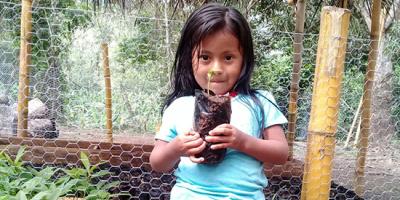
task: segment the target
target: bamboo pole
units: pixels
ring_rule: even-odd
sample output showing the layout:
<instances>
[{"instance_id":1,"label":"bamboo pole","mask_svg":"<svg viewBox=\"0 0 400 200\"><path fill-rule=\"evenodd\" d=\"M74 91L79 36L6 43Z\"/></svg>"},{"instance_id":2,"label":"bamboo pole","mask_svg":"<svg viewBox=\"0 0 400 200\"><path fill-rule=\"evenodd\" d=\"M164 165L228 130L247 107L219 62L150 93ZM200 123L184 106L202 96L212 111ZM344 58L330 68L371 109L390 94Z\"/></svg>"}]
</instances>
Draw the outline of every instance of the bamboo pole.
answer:
<instances>
[{"instance_id":1,"label":"bamboo pole","mask_svg":"<svg viewBox=\"0 0 400 200\"><path fill-rule=\"evenodd\" d=\"M168 12L169 0L163 0L164 6L164 15L165 31L165 38L166 52L168 57L170 56L171 50L170 40L169 31L169 27Z\"/></svg>"},{"instance_id":2,"label":"bamboo pole","mask_svg":"<svg viewBox=\"0 0 400 200\"><path fill-rule=\"evenodd\" d=\"M365 181L364 177L365 171L366 156L368 147L368 138L370 134L371 120L371 106L373 83L375 75L375 70L378 56L378 52L380 37L381 0L373 0L372 7L371 31L370 36L370 40L371 40L369 53L367 70L364 82L364 90L363 101L361 111L361 130L359 139L357 147L358 149L356 165L355 178L355 191L357 195L362 196L364 192L365 188Z\"/></svg>"},{"instance_id":3,"label":"bamboo pole","mask_svg":"<svg viewBox=\"0 0 400 200\"><path fill-rule=\"evenodd\" d=\"M21 27L20 56L19 77L18 100L18 112L17 116L18 120L17 127L17 135L20 137L28 137L27 127L28 129L28 108L29 86L29 76L31 61L31 44L30 46L32 35L32 0L22 0L21 21Z\"/></svg>"},{"instance_id":4,"label":"bamboo pole","mask_svg":"<svg viewBox=\"0 0 400 200\"><path fill-rule=\"evenodd\" d=\"M288 160L293 160L293 147L295 136L297 116L297 108L298 96L300 77L300 72L302 65L303 38L304 31L305 11L306 3L305 5L305 0L299 0L297 3L296 15L296 19L294 39L293 46L294 50L293 59L293 67L291 75L292 76L290 88L290 92L288 114L288 137L289 153Z\"/></svg>"},{"instance_id":5,"label":"bamboo pole","mask_svg":"<svg viewBox=\"0 0 400 200\"><path fill-rule=\"evenodd\" d=\"M352 138L353 134L353 131L356 126L359 116L360 110L361 110L362 100L363 97L361 97L356 112L354 116L353 121L349 130L346 141L344 147L345 148L347 148L351 138Z\"/></svg>"},{"instance_id":6,"label":"bamboo pole","mask_svg":"<svg viewBox=\"0 0 400 200\"><path fill-rule=\"evenodd\" d=\"M359 117L358 122L356 133L355 138L353 145L353 146L357 146L359 140L361 129L361 117Z\"/></svg>"},{"instance_id":7,"label":"bamboo pole","mask_svg":"<svg viewBox=\"0 0 400 200\"><path fill-rule=\"evenodd\" d=\"M327 6L322 8L321 19L320 34L318 46L312 103L310 122L308 129L306 162L305 163L302 189L301 196L301 200L312 200L329 199L332 166L335 144L335 135L337 128L337 124L340 96L341 83L343 74L349 23L351 14L349 10L341 8Z\"/></svg>"},{"instance_id":8,"label":"bamboo pole","mask_svg":"<svg viewBox=\"0 0 400 200\"><path fill-rule=\"evenodd\" d=\"M109 48L107 43L102 43L101 46L104 75L105 85L105 97L106 117L106 126L108 138L109 139L111 143L113 138L112 127L112 101L111 84L111 80L109 64L109 54L108 50Z\"/></svg>"}]
</instances>

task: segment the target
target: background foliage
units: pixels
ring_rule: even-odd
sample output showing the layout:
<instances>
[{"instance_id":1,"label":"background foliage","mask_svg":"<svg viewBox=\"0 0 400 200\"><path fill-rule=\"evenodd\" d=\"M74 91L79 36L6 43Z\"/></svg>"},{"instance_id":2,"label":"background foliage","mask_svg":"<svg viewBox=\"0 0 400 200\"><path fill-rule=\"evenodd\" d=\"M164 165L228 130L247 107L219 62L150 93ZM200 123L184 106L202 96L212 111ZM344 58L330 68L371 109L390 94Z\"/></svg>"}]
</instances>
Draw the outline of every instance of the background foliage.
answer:
<instances>
[{"instance_id":1,"label":"background foliage","mask_svg":"<svg viewBox=\"0 0 400 200\"><path fill-rule=\"evenodd\" d=\"M104 97L104 82L102 68L100 46L101 42L108 42L110 49L110 62L113 92L113 124L116 132L142 133L155 132L161 118L160 105L168 89L169 68L172 64L174 52L182 24L192 10L199 6L202 2L171 1L155 2L133 1L121 11L117 5L99 6L94 12L94 5L84 1L59 1L41 0L34 3L33 17L32 80L31 85L32 97L38 97L54 111L58 124L66 130L78 129L102 130L105 124ZM272 91L284 113L286 113L292 65L294 18L294 9L281 1L268 0L258 2L249 7L250 1L220 1L238 8L245 14L252 28L255 45L257 66L252 83L253 87ZM338 138L343 138L350 127L362 93L363 81L368 55L368 29L358 9L351 5L352 14L339 120ZM0 2L0 8L3 16L0 48L3 54L0 58L1 78L0 92L8 94L12 103L16 103L19 39L19 19L20 8L19 1ZM310 109L312 87L319 28L319 14L322 6L335 3L312 0L307 2L303 62L300 86L298 137L305 137ZM386 36L388 53L394 63L393 86L393 108L392 117L399 133L400 105L399 61L400 31L398 21L392 27ZM57 102L53 107L51 102Z\"/></svg>"}]
</instances>

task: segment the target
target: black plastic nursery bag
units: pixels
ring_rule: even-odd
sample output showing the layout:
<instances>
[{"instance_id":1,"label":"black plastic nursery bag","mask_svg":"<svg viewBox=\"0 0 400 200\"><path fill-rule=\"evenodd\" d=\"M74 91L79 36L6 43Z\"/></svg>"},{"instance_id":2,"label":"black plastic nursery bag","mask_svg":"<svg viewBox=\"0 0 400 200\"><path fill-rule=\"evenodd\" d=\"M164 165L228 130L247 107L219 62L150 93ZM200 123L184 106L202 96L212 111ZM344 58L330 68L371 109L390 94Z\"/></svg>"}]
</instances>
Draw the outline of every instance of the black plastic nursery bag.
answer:
<instances>
[{"instance_id":1,"label":"black plastic nursery bag","mask_svg":"<svg viewBox=\"0 0 400 200\"><path fill-rule=\"evenodd\" d=\"M210 96L206 91L196 90L195 95L195 102L194 125L194 131L198 132L203 140L208 135L209 131L213 130L218 125L226 123L230 123L231 109L231 101L229 96L223 96L211 94L212 93L210 90ZM206 148L199 154L195 157L202 157L205 159L203 163L208 164L215 164L220 162L224 157L226 153L226 149L221 149L215 150L209 149L212 144L207 142Z\"/></svg>"}]
</instances>

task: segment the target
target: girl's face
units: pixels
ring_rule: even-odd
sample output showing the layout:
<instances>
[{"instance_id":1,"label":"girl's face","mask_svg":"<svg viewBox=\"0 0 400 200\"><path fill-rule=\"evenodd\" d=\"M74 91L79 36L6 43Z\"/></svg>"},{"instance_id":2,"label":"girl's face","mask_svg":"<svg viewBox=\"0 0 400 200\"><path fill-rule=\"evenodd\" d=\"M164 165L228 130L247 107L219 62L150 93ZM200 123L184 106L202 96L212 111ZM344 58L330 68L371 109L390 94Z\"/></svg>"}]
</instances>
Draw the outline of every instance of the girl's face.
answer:
<instances>
[{"instance_id":1,"label":"girl's face","mask_svg":"<svg viewBox=\"0 0 400 200\"><path fill-rule=\"evenodd\" d=\"M210 84L210 90L219 95L225 94L232 89L239 78L242 69L243 57L239 42L237 38L227 30L221 30L207 36L193 52L192 65L195 79L202 89L208 89L208 72L211 70L215 72L211 79Z\"/></svg>"}]
</instances>

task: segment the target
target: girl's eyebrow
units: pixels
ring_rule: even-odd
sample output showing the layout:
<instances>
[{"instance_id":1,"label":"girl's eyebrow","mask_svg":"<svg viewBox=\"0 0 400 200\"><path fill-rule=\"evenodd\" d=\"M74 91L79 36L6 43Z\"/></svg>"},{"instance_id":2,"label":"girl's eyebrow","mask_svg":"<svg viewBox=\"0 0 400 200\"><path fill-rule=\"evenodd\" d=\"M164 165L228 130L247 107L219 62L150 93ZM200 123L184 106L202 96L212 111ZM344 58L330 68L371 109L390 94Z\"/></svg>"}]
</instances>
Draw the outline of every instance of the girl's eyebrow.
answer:
<instances>
[{"instance_id":1,"label":"girl's eyebrow","mask_svg":"<svg viewBox=\"0 0 400 200\"><path fill-rule=\"evenodd\" d=\"M207 50L202 49L199 53L202 54L211 54L211 52Z\"/></svg>"},{"instance_id":2,"label":"girl's eyebrow","mask_svg":"<svg viewBox=\"0 0 400 200\"><path fill-rule=\"evenodd\" d=\"M222 54L233 54L239 52L240 54L240 51L238 50L233 50L235 51L229 50L225 50L227 51L223 51ZM212 54L212 52L207 50L202 50L198 53L203 54Z\"/></svg>"}]
</instances>

